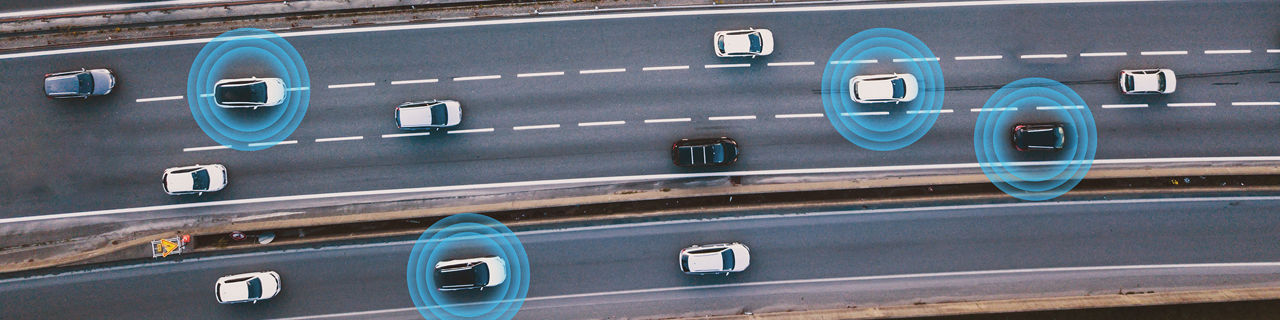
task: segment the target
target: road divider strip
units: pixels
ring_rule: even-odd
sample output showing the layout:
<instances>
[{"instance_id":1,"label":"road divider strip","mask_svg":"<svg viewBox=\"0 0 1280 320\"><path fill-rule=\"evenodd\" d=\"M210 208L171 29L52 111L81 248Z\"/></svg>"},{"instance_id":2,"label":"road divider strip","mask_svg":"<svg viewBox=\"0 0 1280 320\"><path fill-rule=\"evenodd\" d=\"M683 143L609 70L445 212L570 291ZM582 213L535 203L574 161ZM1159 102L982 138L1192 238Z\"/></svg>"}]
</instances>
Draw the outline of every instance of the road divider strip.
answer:
<instances>
[{"instance_id":1,"label":"road divider strip","mask_svg":"<svg viewBox=\"0 0 1280 320\"><path fill-rule=\"evenodd\" d=\"M560 128L560 124L546 124L544 125L517 126L513 127L513 130L518 131L526 130L547 129Z\"/></svg>"},{"instance_id":2,"label":"road divider strip","mask_svg":"<svg viewBox=\"0 0 1280 320\"><path fill-rule=\"evenodd\" d=\"M439 81L438 79L417 79L415 80L405 80L391 81L392 86L393 85L416 84L429 83L435 83Z\"/></svg>"},{"instance_id":3,"label":"road divider strip","mask_svg":"<svg viewBox=\"0 0 1280 320\"><path fill-rule=\"evenodd\" d=\"M1244 49L1239 50L1205 50L1203 54L1248 54L1252 53L1252 50Z\"/></svg>"},{"instance_id":4,"label":"road divider strip","mask_svg":"<svg viewBox=\"0 0 1280 320\"><path fill-rule=\"evenodd\" d=\"M598 69L580 70L579 73L582 74L590 74L611 73L615 73L624 72L627 70L624 68L615 68L613 69Z\"/></svg>"},{"instance_id":5,"label":"road divider strip","mask_svg":"<svg viewBox=\"0 0 1280 320\"><path fill-rule=\"evenodd\" d=\"M641 71L654 71L677 70L684 70L689 69L689 65L684 65L680 66L667 66L647 67L643 67Z\"/></svg>"},{"instance_id":6,"label":"road divider strip","mask_svg":"<svg viewBox=\"0 0 1280 320\"><path fill-rule=\"evenodd\" d=\"M344 88L367 87L375 86L375 82L366 82L362 83L358 83L340 84L328 85L327 88L332 89Z\"/></svg>"},{"instance_id":7,"label":"road divider strip","mask_svg":"<svg viewBox=\"0 0 1280 320\"><path fill-rule=\"evenodd\" d=\"M481 128L479 129L474 129L456 130L452 130L448 131L448 134L457 134L478 133L493 132L496 130L493 128Z\"/></svg>"},{"instance_id":8,"label":"road divider strip","mask_svg":"<svg viewBox=\"0 0 1280 320\"><path fill-rule=\"evenodd\" d=\"M1168 103L1167 106L1170 107L1213 107L1218 104L1211 102L1207 102L1205 103Z\"/></svg>"},{"instance_id":9,"label":"road divider strip","mask_svg":"<svg viewBox=\"0 0 1280 320\"><path fill-rule=\"evenodd\" d=\"M1069 56L1065 54L1030 54L1028 55L1021 55L1019 59L1049 59L1066 58Z\"/></svg>"},{"instance_id":10,"label":"road divider strip","mask_svg":"<svg viewBox=\"0 0 1280 320\"><path fill-rule=\"evenodd\" d=\"M384 134L380 136L383 138L397 138L404 137L425 136L429 136L431 132L417 132L415 133L410 133L388 134Z\"/></svg>"},{"instance_id":11,"label":"road divider strip","mask_svg":"<svg viewBox=\"0 0 1280 320\"><path fill-rule=\"evenodd\" d=\"M983 56L958 56L953 59L958 61L977 60L996 60L1003 59L1003 55L987 55Z\"/></svg>"},{"instance_id":12,"label":"road divider strip","mask_svg":"<svg viewBox=\"0 0 1280 320\"><path fill-rule=\"evenodd\" d=\"M361 140L365 137L361 136L349 136L345 137L323 138L315 139L316 143L327 142L347 141L356 140Z\"/></svg>"},{"instance_id":13,"label":"road divider strip","mask_svg":"<svg viewBox=\"0 0 1280 320\"><path fill-rule=\"evenodd\" d=\"M1254 101L1252 102L1231 102L1232 106L1280 106L1280 101Z\"/></svg>"},{"instance_id":14,"label":"road divider strip","mask_svg":"<svg viewBox=\"0 0 1280 320\"><path fill-rule=\"evenodd\" d=\"M230 146L224 145L217 145L219 146L196 147L184 148L183 151L184 152L205 151L214 150L226 149L230 149Z\"/></svg>"},{"instance_id":15,"label":"road divider strip","mask_svg":"<svg viewBox=\"0 0 1280 320\"><path fill-rule=\"evenodd\" d=\"M597 126L621 125L625 124L625 121L602 121L600 122L586 122L578 123L578 126L582 127Z\"/></svg>"},{"instance_id":16,"label":"road divider strip","mask_svg":"<svg viewBox=\"0 0 1280 320\"><path fill-rule=\"evenodd\" d=\"M462 81L485 80L500 79L502 75L486 75L482 76L474 76L456 77L451 80L458 82Z\"/></svg>"},{"instance_id":17,"label":"road divider strip","mask_svg":"<svg viewBox=\"0 0 1280 320\"><path fill-rule=\"evenodd\" d=\"M1135 108L1145 108L1149 106L1146 104L1104 104L1100 106L1105 109L1114 109Z\"/></svg>"},{"instance_id":18,"label":"road divider strip","mask_svg":"<svg viewBox=\"0 0 1280 320\"><path fill-rule=\"evenodd\" d=\"M797 62L773 62L767 63L767 66L773 67L776 66L810 66L815 65L815 61L799 61Z\"/></svg>"},{"instance_id":19,"label":"road divider strip","mask_svg":"<svg viewBox=\"0 0 1280 320\"><path fill-rule=\"evenodd\" d=\"M180 100L184 98L184 96L168 96L164 97L144 98L136 99L136 103L151 102L159 101L176 100Z\"/></svg>"},{"instance_id":20,"label":"road divider strip","mask_svg":"<svg viewBox=\"0 0 1280 320\"><path fill-rule=\"evenodd\" d=\"M1189 52L1187 51L1144 51L1140 53L1142 54L1141 55L1177 55L1185 55Z\"/></svg>"},{"instance_id":21,"label":"road divider strip","mask_svg":"<svg viewBox=\"0 0 1280 320\"><path fill-rule=\"evenodd\" d=\"M660 123L681 122L689 122L693 119L689 118L666 118L664 119L647 119L643 121L646 123Z\"/></svg>"},{"instance_id":22,"label":"road divider strip","mask_svg":"<svg viewBox=\"0 0 1280 320\"><path fill-rule=\"evenodd\" d=\"M566 73L562 71L557 71L555 72L551 72L529 73L523 73L517 74L517 78L530 77L535 77L556 76L560 76Z\"/></svg>"},{"instance_id":23,"label":"road divider strip","mask_svg":"<svg viewBox=\"0 0 1280 320\"><path fill-rule=\"evenodd\" d=\"M748 63L744 63L742 64L712 64L704 65L704 69L727 68L744 68L752 66Z\"/></svg>"},{"instance_id":24,"label":"road divider strip","mask_svg":"<svg viewBox=\"0 0 1280 320\"><path fill-rule=\"evenodd\" d=\"M822 113L805 113L803 114L779 114L775 115L775 118L820 118L826 116Z\"/></svg>"},{"instance_id":25,"label":"road divider strip","mask_svg":"<svg viewBox=\"0 0 1280 320\"><path fill-rule=\"evenodd\" d=\"M753 120L757 119L755 115L745 115L743 116L718 116L708 117L708 121L714 121L735 120Z\"/></svg>"},{"instance_id":26,"label":"road divider strip","mask_svg":"<svg viewBox=\"0 0 1280 320\"><path fill-rule=\"evenodd\" d=\"M285 145L296 144L299 142L296 140L283 140L285 141L273 142L267 142L249 143L248 146L251 147L272 146L279 145Z\"/></svg>"},{"instance_id":27,"label":"road divider strip","mask_svg":"<svg viewBox=\"0 0 1280 320\"><path fill-rule=\"evenodd\" d=\"M1108 57L1123 56L1127 56L1127 52L1090 52L1086 53L1081 53L1080 56L1083 57Z\"/></svg>"}]
</instances>

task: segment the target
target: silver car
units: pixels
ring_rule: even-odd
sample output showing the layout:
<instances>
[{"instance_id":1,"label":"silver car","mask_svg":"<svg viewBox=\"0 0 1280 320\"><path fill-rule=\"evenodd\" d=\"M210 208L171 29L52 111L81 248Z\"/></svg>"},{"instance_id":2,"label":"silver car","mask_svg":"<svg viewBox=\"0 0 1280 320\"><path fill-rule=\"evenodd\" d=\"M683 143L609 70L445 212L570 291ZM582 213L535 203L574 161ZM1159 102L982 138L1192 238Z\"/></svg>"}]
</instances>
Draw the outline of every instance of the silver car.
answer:
<instances>
[{"instance_id":1,"label":"silver car","mask_svg":"<svg viewBox=\"0 0 1280 320\"><path fill-rule=\"evenodd\" d=\"M101 96L110 94L116 83L113 75L109 69L97 69L87 70L82 67L82 70L45 74L44 87L46 96L50 98L87 98L91 96Z\"/></svg>"}]
</instances>

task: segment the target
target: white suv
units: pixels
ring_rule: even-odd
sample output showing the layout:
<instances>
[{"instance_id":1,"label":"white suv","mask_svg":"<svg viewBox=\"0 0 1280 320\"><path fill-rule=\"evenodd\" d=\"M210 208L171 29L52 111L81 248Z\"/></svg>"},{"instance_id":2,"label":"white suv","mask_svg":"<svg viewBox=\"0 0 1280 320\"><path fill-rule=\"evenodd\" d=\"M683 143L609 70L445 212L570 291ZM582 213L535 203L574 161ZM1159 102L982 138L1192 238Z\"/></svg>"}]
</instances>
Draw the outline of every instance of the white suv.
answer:
<instances>
[{"instance_id":1,"label":"white suv","mask_svg":"<svg viewBox=\"0 0 1280 320\"><path fill-rule=\"evenodd\" d=\"M695 245L681 250L679 256L680 270L687 274L726 274L743 271L749 266L750 260L749 250L744 244L734 242L708 245Z\"/></svg>"},{"instance_id":2,"label":"white suv","mask_svg":"<svg viewBox=\"0 0 1280 320\"><path fill-rule=\"evenodd\" d=\"M1166 94L1173 93L1176 89L1176 77L1173 71L1169 69L1147 69L1143 70L1122 70L1119 79L1119 84L1122 92L1126 94Z\"/></svg>"},{"instance_id":3,"label":"white suv","mask_svg":"<svg viewBox=\"0 0 1280 320\"><path fill-rule=\"evenodd\" d=\"M218 302L224 304L248 302L255 303L260 300L270 299L278 295L281 289L281 283L279 274L273 271L265 271L263 272L254 272L225 276L218 279L215 285L215 293Z\"/></svg>"},{"instance_id":4,"label":"white suv","mask_svg":"<svg viewBox=\"0 0 1280 320\"><path fill-rule=\"evenodd\" d=\"M170 168L165 170L162 178L164 191L170 195L199 194L206 192L213 192L221 190L227 185L227 169L221 164L198 165Z\"/></svg>"}]
</instances>

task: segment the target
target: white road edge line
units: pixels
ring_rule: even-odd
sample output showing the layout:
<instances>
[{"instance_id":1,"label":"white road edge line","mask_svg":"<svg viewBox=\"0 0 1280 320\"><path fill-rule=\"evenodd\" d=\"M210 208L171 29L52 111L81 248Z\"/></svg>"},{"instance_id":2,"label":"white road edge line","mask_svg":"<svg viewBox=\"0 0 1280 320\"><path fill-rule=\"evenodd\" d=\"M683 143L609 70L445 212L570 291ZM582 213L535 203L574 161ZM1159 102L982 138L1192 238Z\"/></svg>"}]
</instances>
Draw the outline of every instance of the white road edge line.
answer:
<instances>
[{"instance_id":1,"label":"white road edge line","mask_svg":"<svg viewBox=\"0 0 1280 320\"><path fill-rule=\"evenodd\" d=\"M804 61L802 62L773 62L767 63L767 66L773 67L776 66L810 66L815 65L815 61Z\"/></svg>"},{"instance_id":2,"label":"white road edge line","mask_svg":"<svg viewBox=\"0 0 1280 320\"><path fill-rule=\"evenodd\" d=\"M451 79L456 82L463 81L483 80L500 79L502 75L486 75L482 76L471 76L457 77Z\"/></svg>"},{"instance_id":3,"label":"white road edge line","mask_svg":"<svg viewBox=\"0 0 1280 320\"><path fill-rule=\"evenodd\" d=\"M493 128L482 128L480 129L474 129L458 130L454 130L448 131L448 134L459 134L476 133L493 132L496 130Z\"/></svg>"},{"instance_id":4,"label":"white road edge line","mask_svg":"<svg viewBox=\"0 0 1280 320\"><path fill-rule=\"evenodd\" d=\"M774 118L812 118L825 117L824 113L806 113L802 114L776 114Z\"/></svg>"},{"instance_id":5,"label":"white road edge line","mask_svg":"<svg viewBox=\"0 0 1280 320\"><path fill-rule=\"evenodd\" d=\"M1218 104L1211 102L1205 103L1168 103L1167 106L1170 107L1213 107Z\"/></svg>"},{"instance_id":6,"label":"white road edge line","mask_svg":"<svg viewBox=\"0 0 1280 320\"><path fill-rule=\"evenodd\" d=\"M179 100L184 98L184 96L179 95L181 96L168 96L164 97L144 98L136 99L136 103L149 102L159 101L174 100Z\"/></svg>"},{"instance_id":7,"label":"white road edge line","mask_svg":"<svg viewBox=\"0 0 1280 320\"><path fill-rule=\"evenodd\" d=\"M250 143L246 146L253 147L268 146L281 145L285 145L296 144L299 142L296 140L283 140L285 141L273 142L266 142Z\"/></svg>"},{"instance_id":8,"label":"white road edge line","mask_svg":"<svg viewBox=\"0 0 1280 320\"><path fill-rule=\"evenodd\" d=\"M535 77L554 76L558 76L566 74L562 71L558 71L556 72L550 72L528 73L523 73L517 74L517 78L530 77Z\"/></svg>"},{"instance_id":9,"label":"white road edge line","mask_svg":"<svg viewBox=\"0 0 1280 320\"><path fill-rule=\"evenodd\" d=\"M682 70L689 69L689 65L685 65L681 66L667 66L647 67L643 67L641 71L653 71L676 70Z\"/></svg>"},{"instance_id":10,"label":"white road edge line","mask_svg":"<svg viewBox=\"0 0 1280 320\"><path fill-rule=\"evenodd\" d=\"M324 142L348 141L353 140L361 140L365 137L361 136L348 136L344 137L323 138L315 139L315 142L319 143Z\"/></svg>"},{"instance_id":11,"label":"white road edge line","mask_svg":"<svg viewBox=\"0 0 1280 320\"><path fill-rule=\"evenodd\" d=\"M704 65L705 70L706 69L723 68L740 68L749 67L752 65L748 63L744 63L742 64L712 64Z\"/></svg>"},{"instance_id":12,"label":"white road edge line","mask_svg":"<svg viewBox=\"0 0 1280 320\"><path fill-rule=\"evenodd\" d=\"M1205 50L1203 54L1247 54L1252 53L1252 50L1245 49L1241 50Z\"/></svg>"},{"instance_id":13,"label":"white road edge line","mask_svg":"<svg viewBox=\"0 0 1280 320\"><path fill-rule=\"evenodd\" d=\"M958 56L953 59L958 61L973 60L994 60L1003 59L1003 55L988 55L984 56Z\"/></svg>"},{"instance_id":14,"label":"white road edge line","mask_svg":"<svg viewBox=\"0 0 1280 320\"><path fill-rule=\"evenodd\" d=\"M417 132L415 133L410 133L388 134L384 134L380 136L383 138L398 138L402 137L425 136L429 136L431 132Z\"/></svg>"},{"instance_id":15,"label":"white road edge line","mask_svg":"<svg viewBox=\"0 0 1280 320\"><path fill-rule=\"evenodd\" d=\"M581 127L598 126L621 125L625 124L625 121L602 121L600 122L583 122L577 124Z\"/></svg>"},{"instance_id":16,"label":"white road edge line","mask_svg":"<svg viewBox=\"0 0 1280 320\"><path fill-rule=\"evenodd\" d=\"M0 19L9 18L67 14L76 13L83 13L105 11L115 11L151 7L163 7L183 5L190 5L210 3L228 2L228 0L173 0L169 1L163 1L139 3L81 6L69 7L0 13Z\"/></svg>"},{"instance_id":17,"label":"white road edge line","mask_svg":"<svg viewBox=\"0 0 1280 320\"><path fill-rule=\"evenodd\" d=\"M1105 109L1114 109L1135 108L1145 108L1149 106L1146 104L1104 104L1100 106Z\"/></svg>"},{"instance_id":18,"label":"white road edge line","mask_svg":"<svg viewBox=\"0 0 1280 320\"><path fill-rule=\"evenodd\" d=\"M521 126L517 126L513 127L513 130L518 131L526 130L545 129L560 128L560 124L547 124L545 125L539 125Z\"/></svg>"},{"instance_id":19,"label":"white road edge line","mask_svg":"<svg viewBox=\"0 0 1280 320\"><path fill-rule=\"evenodd\" d=\"M423 83L435 83L439 81L438 79L418 79L416 80L403 80L391 81L390 85L418 84Z\"/></svg>"},{"instance_id":20,"label":"white road edge line","mask_svg":"<svg viewBox=\"0 0 1280 320\"><path fill-rule=\"evenodd\" d=\"M1080 53L1080 57L1104 57L1123 56L1127 56L1127 52L1089 52L1087 53Z\"/></svg>"},{"instance_id":21,"label":"white road edge line","mask_svg":"<svg viewBox=\"0 0 1280 320\"><path fill-rule=\"evenodd\" d=\"M627 70L624 68L615 68L613 69L598 69L580 70L579 73L582 74L590 74L609 73L613 73L624 72Z\"/></svg>"},{"instance_id":22,"label":"white road edge line","mask_svg":"<svg viewBox=\"0 0 1280 320\"><path fill-rule=\"evenodd\" d=\"M365 82L363 83L358 83L340 84L328 85L327 88L332 89L345 88L362 87L366 87L375 86L375 82Z\"/></svg>"},{"instance_id":23,"label":"white road edge line","mask_svg":"<svg viewBox=\"0 0 1280 320\"><path fill-rule=\"evenodd\" d=\"M1140 53L1142 54L1140 55L1185 55L1189 52L1187 51L1144 51Z\"/></svg>"},{"instance_id":24,"label":"white road edge line","mask_svg":"<svg viewBox=\"0 0 1280 320\"><path fill-rule=\"evenodd\" d=\"M1031 54L1027 55L1021 55L1019 59L1049 59L1062 58L1066 58L1069 56L1065 54Z\"/></svg>"},{"instance_id":25,"label":"white road edge line","mask_svg":"<svg viewBox=\"0 0 1280 320\"><path fill-rule=\"evenodd\" d=\"M293 215L305 213L305 211L294 211L292 212L278 212L266 214L257 215L249 216L234 218L230 221L235 222L239 222L257 220Z\"/></svg>"},{"instance_id":26,"label":"white road edge line","mask_svg":"<svg viewBox=\"0 0 1280 320\"><path fill-rule=\"evenodd\" d=\"M219 145L217 146L196 147L184 148L182 152L206 151L211 150L230 149L230 146L224 145Z\"/></svg>"},{"instance_id":27,"label":"white road edge line","mask_svg":"<svg viewBox=\"0 0 1280 320\"><path fill-rule=\"evenodd\" d=\"M1232 106L1280 106L1280 101L1255 101L1253 102L1231 102Z\"/></svg>"},{"instance_id":28,"label":"white road edge line","mask_svg":"<svg viewBox=\"0 0 1280 320\"><path fill-rule=\"evenodd\" d=\"M680 122L689 122L693 119L689 118L666 118L664 119L647 119L643 121L646 123L659 123Z\"/></svg>"}]
</instances>

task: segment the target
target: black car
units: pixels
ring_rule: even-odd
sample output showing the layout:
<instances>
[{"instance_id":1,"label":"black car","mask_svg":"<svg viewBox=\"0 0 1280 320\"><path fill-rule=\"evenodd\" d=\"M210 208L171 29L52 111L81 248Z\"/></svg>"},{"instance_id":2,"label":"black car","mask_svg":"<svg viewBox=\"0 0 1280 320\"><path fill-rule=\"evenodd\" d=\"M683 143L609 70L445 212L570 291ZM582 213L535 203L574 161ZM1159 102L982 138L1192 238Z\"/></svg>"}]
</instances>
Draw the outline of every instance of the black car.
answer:
<instances>
[{"instance_id":1,"label":"black car","mask_svg":"<svg viewBox=\"0 0 1280 320\"><path fill-rule=\"evenodd\" d=\"M434 280L439 291L446 291L476 289L496 286L502 284L506 278L505 262L501 257L491 256L486 257L445 261L437 263L434 274Z\"/></svg>"},{"instance_id":2,"label":"black car","mask_svg":"<svg viewBox=\"0 0 1280 320\"><path fill-rule=\"evenodd\" d=\"M693 139L682 139L674 143L672 147L672 160L675 165L685 167L724 166L732 164L736 161L740 151L736 142L732 139L725 137L717 138Z\"/></svg>"},{"instance_id":3,"label":"black car","mask_svg":"<svg viewBox=\"0 0 1280 320\"><path fill-rule=\"evenodd\" d=\"M1044 123L1040 124L1019 124L1014 126L1013 131L1012 140L1015 147L1018 151L1058 151L1063 149L1065 142L1065 132L1062 123Z\"/></svg>"},{"instance_id":4,"label":"black car","mask_svg":"<svg viewBox=\"0 0 1280 320\"><path fill-rule=\"evenodd\" d=\"M110 70L106 69L97 69L87 70L82 68L82 70L45 74L44 87L47 98L87 98L91 96L100 96L109 94L115 86L115 79Z\"/></svg>"}]
</instances>

